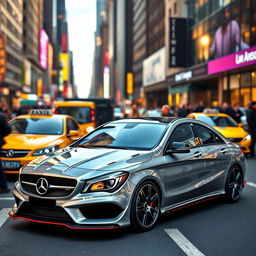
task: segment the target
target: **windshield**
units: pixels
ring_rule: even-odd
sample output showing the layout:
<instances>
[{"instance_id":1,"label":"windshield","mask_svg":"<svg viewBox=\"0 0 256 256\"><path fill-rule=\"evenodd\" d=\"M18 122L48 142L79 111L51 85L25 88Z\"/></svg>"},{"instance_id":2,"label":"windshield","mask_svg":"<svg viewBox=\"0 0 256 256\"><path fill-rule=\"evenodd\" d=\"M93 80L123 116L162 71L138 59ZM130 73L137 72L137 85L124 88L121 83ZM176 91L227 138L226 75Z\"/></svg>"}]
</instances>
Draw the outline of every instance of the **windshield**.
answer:
<instances>
[{"instance_id":1,"label":"windshield","mask_svg":"<svg viewBox=\"0 0 256 256\"><path fill-rule=\"evenodd\" d=\"M113 148L130 149L145 150L149 150L156 146L160 140L164 132L167 125L165 124L149 124L133 122L134 123L120 123L112 125L109 124L93 132L84 138L77 146L84 147L106 147Z\"/></svg>"},{"instance_id":2,"label":"windshield","mask_svg":"<svg viewBox=\"0 0 256 256\"><path fill-rule=\"evenodd\" d=\"M59 119L41 118L29 118L25 119L17 119L13 120L10 124L11 129L11 133L16 134L25 134L56 135L61 135L63 132L63 120Z\"/></svg>"},{"instance_id":3,"label":"windshield","mask_svg":"<svg viewBox=\"0 0 256 256\"><path fill-rule=\"evenodd\" d=\"M81 124L90 123L91 121L90 107L75 107L70 106L66 107L58 107L58 114L70 115L71 116L77 120L77 122Z\"/></svg>"},{"instance_id":4,"label":"windshield","mask_svg":"<svg viewBox=\"0 0 256 256\"><path fill-rule=\"evenodd\" d=\"M237 123L232 119L230 117L216 116L201 116L197 117L202 121L205 122L211 126L228 127L238 127Z\"/></svg>"}]
</instances>

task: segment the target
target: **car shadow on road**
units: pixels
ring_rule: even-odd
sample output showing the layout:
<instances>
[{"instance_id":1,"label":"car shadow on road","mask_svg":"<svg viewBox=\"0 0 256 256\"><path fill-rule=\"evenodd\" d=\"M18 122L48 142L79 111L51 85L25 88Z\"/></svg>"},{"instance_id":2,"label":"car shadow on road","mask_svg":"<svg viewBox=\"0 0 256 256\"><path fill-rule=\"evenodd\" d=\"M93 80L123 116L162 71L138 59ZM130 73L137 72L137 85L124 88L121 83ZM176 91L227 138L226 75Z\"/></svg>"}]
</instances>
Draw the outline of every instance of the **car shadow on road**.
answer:
<instances>
[{"instance_id":1,"label":"car shadow on road","mask_svg":"<svg viewBox=\"0 0 256 256\"><path fill-rule=\"evenodd\" d=\"M121 239L127 235L128 233L132 233L130 228L124 228L109 230L72 230L65 227L55 225L35 223L20 220L16 220L19 222L11 224L11 229L16 232L27 233L34 234L32 235L42 236L61 239L70 240L92 241L95 240L100 241L102 240L107 241L105 240Z\"/></svg>"},{"instance_id":2,"label":"car shadow on road","mask_svg":"<svg viewBox=\"0 0 256 256\"><path fill-rule=\"evenodd\" d=\"M215 208L218 207L223 204L227 204L226 203L223 197L223 196L220 196L209 201L198 203L197 203L193 205L186 205L188 206L178 208L165 213L166 214L162 214L159 220L159 222L163 225L164 225L171 220L173 221L185 218L189 216L193 216L194 215L202 212L203 211L207 211Z\"/></svg>"}]
</instances>

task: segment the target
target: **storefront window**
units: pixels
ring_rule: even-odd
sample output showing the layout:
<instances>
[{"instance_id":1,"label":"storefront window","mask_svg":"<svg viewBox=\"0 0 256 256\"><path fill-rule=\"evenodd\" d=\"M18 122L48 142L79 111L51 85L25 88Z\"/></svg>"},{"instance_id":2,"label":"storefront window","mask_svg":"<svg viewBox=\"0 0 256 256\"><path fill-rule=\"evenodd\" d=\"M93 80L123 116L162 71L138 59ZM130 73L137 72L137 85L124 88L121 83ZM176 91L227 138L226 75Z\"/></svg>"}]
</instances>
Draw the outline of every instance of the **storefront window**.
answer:
<instances>
[{"instance_id":1,"label":"storefront window","mask_svg":"<svg viewBox=\"0 0 256 256\"><path fill-rule=\"evenodd\" d=\"M251 91L250 89L251 85L251 76L250 72L246 72L241 74L241 83L240 98L240 102L241 106L248 107L250 99L250 95Z\"/></svg>"},{"instance_id":2,"label":"storefront window","mask_svg":"<svg viewBox=\"0 0 256 256\"><path fill-rule=\"evenodd\" d=\"M244 107L248 107L249 106L250 96L250 88L241 88L241 92L239 93L241 93L240 98L240 105Z\"/></svg>"},{"instance_id":3,"label":"storefront window","mask_svg":"<svg viewBox=\"0 0 256 256\"><path fill-rule=\"evenodd\" d=\"M223 78L223 85L222 83L223 89L224 91L228 90L228 77L226 76L224 77Z\"/></svg>"},{"instance_id":4,"label":"storefront window","mask_svg":"<svg viewBox=\"0 0 256 256\"><path fill-rule=\"evenodd\" d=\"M246 73L242 73L241 76L241 86L242 88L249 87L250 87L251 81L250 76L250 72L244 72Z\"/></svg>"},{"instance_id":5,"label":"storefront window","mask_svg":"<svg viewBox=\"0 0 256 256\"><path fill-rule=\"evenodd\" d=\"M230 101L231 106L233 106L238 103L239 103L239 85L240 75L236 75L238 74L230 76L230 83L231 99L231 103Z\"/></svg>"}]
</instances>

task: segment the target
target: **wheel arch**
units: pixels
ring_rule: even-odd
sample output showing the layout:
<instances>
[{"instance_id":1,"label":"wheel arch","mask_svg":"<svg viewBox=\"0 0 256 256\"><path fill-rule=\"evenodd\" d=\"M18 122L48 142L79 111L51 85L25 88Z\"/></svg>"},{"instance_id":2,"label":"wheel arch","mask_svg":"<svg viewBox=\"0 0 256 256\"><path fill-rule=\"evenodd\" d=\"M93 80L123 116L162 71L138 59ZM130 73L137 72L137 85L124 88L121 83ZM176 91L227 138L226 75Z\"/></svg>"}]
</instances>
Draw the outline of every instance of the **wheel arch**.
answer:
<instances>
[{"instance_id":1,"label":"wheel arch","mask_svg":"<svg viewBox=\"0 0 256 256\"><path fill-rule=\"evenodd\" d=\"M161 203L162 204L164 196L163 190L162 186L161 186L159 181L156 177L152 176L145 176L144 178L139 181L136 185L135 190L142 184L145 182L150 181L154 183L157 187L160 193L160 197Z\"/></svg>"}]
</instances>

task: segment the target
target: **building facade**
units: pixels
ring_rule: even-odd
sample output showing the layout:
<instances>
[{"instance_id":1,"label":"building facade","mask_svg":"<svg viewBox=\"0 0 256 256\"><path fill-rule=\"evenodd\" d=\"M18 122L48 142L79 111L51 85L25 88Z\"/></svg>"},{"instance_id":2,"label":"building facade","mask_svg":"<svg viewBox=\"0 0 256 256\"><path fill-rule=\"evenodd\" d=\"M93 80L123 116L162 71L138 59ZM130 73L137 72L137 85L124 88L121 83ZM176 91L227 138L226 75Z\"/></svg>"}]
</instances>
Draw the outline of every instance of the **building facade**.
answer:
<instances>
[{"instance_id":1,"label":"building facade","mask_svg":"<svg viewBox=\"0 0 256 256\"><path fill-rule=\"evenodd\" d=\"M5 0L0 2L0 99L5 102L10 106L16 105L16 100L20 95L22 91L21 78L22 80L22 69L21 69L23 61L23 32L22 30L23 26L23 22L22 18L23 14L23 0L14 1Z\"/></svg>"},{"instance_id":2,"label":"building facade","mask_svg":"<svg viewBox=\"0 0 256 256\"><path fill-rule=\"evenodd\" d=\"M256 2L252 0L240 0L202 1L190 0L188 3L187 34L189 35L187 48L190 57L188 61L188 66L181 71L167 77L167 81L172 98L172 104L179 104L182 96L187 93L186 100L182 103L196 104L203 99L205 105L220 104L225 101L233 105L238 104L247 107L250 101L256 100L256 81L255 77L256 67Z\"/></svg>"},{"instance_id":3,"label":"building facade","mask_svg":"<svg viewBox=\"0 0 256 256\"><path fill-rule=\"evenodd\" d=\"M152 0L147 2L146 13L146 58L143 62L143 82L142 80L144 94L144 98L146 102L147 107L154 108L168 103L168 90L166 86L166 80L165 65L166 61L165 50L165 0Z\"/></svg>"},{"instance_id":4,"label":"building facade","mask_svg":"<svg viewBox=\"0 0 256 256\"><path fill-rule=\"evenodd\" d=\"M147 56L147 4L148 0L133 0L133 63L134 85L134 97L137 98L141 97L145 98L144 95L143 86L142 88L143 80L143 62L144 60Z\"/></svg>"},{"instance_id":5,"label":"building facade","mask_svg":"<svg viewBox=\"0 0 256 256\"><path fill-rule=\"evenodd\" d=\"M43 27L43 0L28 0L23 2L23 52L25 64L24 65L24 70L26 79L23 80L23 92L27 94L35 94L42 98L43 90L43 75L44 69L40 62L40 39L41 41L40 31Z\"/></svg>"}]
</instances>

